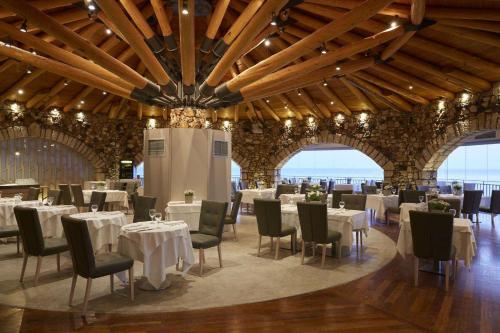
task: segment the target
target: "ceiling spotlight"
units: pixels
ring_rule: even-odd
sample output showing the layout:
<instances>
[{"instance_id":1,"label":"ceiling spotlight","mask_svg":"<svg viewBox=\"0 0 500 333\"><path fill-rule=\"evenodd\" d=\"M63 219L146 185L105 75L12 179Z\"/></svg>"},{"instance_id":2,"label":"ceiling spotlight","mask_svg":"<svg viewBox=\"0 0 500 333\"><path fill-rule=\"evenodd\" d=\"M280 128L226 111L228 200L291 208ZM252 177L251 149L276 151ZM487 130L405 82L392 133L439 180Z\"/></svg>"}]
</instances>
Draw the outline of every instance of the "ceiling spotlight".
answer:
<instances>
[{"instance_id":1,"label":"ceiling spotlight","mask_svg":"<svg viewBox=\"0 0 500 333\"><path fill-rule=\"evenodd\" d=\"M323 86L328 86L328 82L327 84L326 80L323 81Z\"/></svg>"},{"instance_id":2,"label":"ceiling spotlight","mask_svg":"<svg viewBox=\"0 0 500 333\"><path fill-rule=\"evenodd\" d=\"M334 103L334 101L330 101L330 104L333 105Z\"/></svg>"},{"instance_id":3,"label":"ceiling spotlight","mask_svg":"<svg viewBox=\"0 0 500 333\"><path fill-rule=\"evenodd\" d=\"M26 19L25 22L24 20L21 26L20 29L21 32L27 32L28 30L27 23Z\"/></svg>"},{"instance_id":4,"label":"ceiling spotlight","mask_svg":"<svg viewBox=\"0 0 500 333\"><path fill-rule=\"evenodd\" d=\"M95 4L91 1L89 1L87 5L88 10L91 11L95 11L96 9L96 8Z\"/></svg>"},{"instance_id":5,"label":"ceiling spotlight","mask_svg":"<svg viewBox=\"0 0 500 333\"><path fill-rule=\"evenodd\" d=\"M34 55L37 55L37 52L34 50L33 50L30 52Z\"/></svg>"},{"instance_id":6,"label":"ceiling spotlight","mask_svg":"<svg viewBox=\"0 0 500 333\"><path fill-rule=\"evenodd\" d=\"M336 68L337 71L340 71L341 69L340 65L339 67L338 65Z\"/></svg>"},{"instance_id":7,"label":"ceiling spotlight","mask_svg":"<svg viewBox=\"0 0 500 333\"><path fill-rule=\"evenodd\" d=\"M324 44L320 47L320 51L322 55L326 54L328 51L325 45Z\"/></svg>"},{"instance_id":8,"label":"ceiling spotlight","mask_svg":"<svg viewBox=\"0 0 500 333\"><path fill-rule=\"evenodd\" d=\"M265 100L267 101L265 102L270 103L270 100L268 99Z\"/></svg>"},{"instance_id":9,"label":"ceiling spotlight","mask_svg":"<svg viewBox=\"0 0 500 333\"><path fill-rule=\"evenodd\" d=\"M105 31L107 35L111 35L112 34L112 30L108 28L106 28Z\"/></svg>"},{"instance_id":10,"label":"ceiling spotlight","mask_svg":"<svg viewBox=\"0 0 500 333\"><path fill-rule=\"evenodd\" d=\"M32 73L32 69L29 67L27 67L26 72L27 74L31 74Z\"/></svg>"},{"instance_id":11,"label":"ceiling spotlight","mask_svg":"<svg viewBox=\"0 0 500 333\"><path fill-rule=\"evenodd\" d=\"M82 100L81 99L80 104L84 104L85 102L86 101Z\"/></svg>"},{"instance_id":12,"label":"ceiling spotlight","mask_svg":"<svg viewBox=\"0 0 500 333\"><path fill-rule=\"evenodd\" d=\"M272 15L272 19L270 24L273 26L277 26L278 23L276 17L276 15L273 11Z\"/></svg>"},{"instance_id":13,"label":"ceiling spotlight","mask_svg":"<svg viewBox=\"0 0 500 333\"><path fill-rule=\"evenodd\" d=\"M411 85L409 85L408 89L411 90L413 89L413 86Z\"/></svg>"},{"instance_id":14,"label":"ceiling spotlight","mask_svg":"<svg viewBox=\"0 0 500 333\"><path fill-rule=\"evenodd\" d=\"M24 90L22 89L18 89L17 93L20 95L24 94Z\"/></svg>"},{"instance_id":15,"label":"ceiling spotlight","mask_svg":"<svg viewBox=\"0 0 500 333\"><path fill-rule=\"evenodd\" d=\"M399 17L397 16L395 16L394 21L393 19L390 23L390 27L392 28L396 28L399 24Z\"/></svg>"},{"instance_id":16,"label":"ceiling spotlight","mask_svg":"<svg viewBox=\"0 0 500 333\"><path fill-rule=\"evenodd\" d=\"M188 15L189 14L188 5L186 0L183 1L182 9L181 13L184 15Z\"/></svg>"},{"instance_id":17,"label":"ceiling spotlight","mask_svg":"<svg viewBox=\"0 0 500 333\"><path fill-rule=\"evenodd\" d=\"M68 86L69 83L66 79L63 84L65 85L63 86Z\"/></svg>"},{"instance_id":18,"label":"ceiling spotlight","mask_svg":"<svg viewBox=\"0 0 500 333\"><path fill-rule=\"evenodd\" d=\"M107 92L106 91L102 91L102 95L107 95Z\"/></svg>"},{"instance_id":19,"label":"ceiling spotlight","mask_svg":"<svg viewBox=\"0 0 500 333\"><path fill-rule=\"evenodd\" d=\"M297 90L297 95L300 96L301 96L301 94L300 89L298 92Z\"/></svg>"},{"instance_id":20,"label":"ceiling spotlight","mask_svg":"<svg viewBox=\"0 0 500 333\"><path fill-rule=\"evenodd\" d=\"M269 47L271 44L270 40L267 38L265 39L264 40L264 45L267 47Z\"/></svg>"}]
</instances>

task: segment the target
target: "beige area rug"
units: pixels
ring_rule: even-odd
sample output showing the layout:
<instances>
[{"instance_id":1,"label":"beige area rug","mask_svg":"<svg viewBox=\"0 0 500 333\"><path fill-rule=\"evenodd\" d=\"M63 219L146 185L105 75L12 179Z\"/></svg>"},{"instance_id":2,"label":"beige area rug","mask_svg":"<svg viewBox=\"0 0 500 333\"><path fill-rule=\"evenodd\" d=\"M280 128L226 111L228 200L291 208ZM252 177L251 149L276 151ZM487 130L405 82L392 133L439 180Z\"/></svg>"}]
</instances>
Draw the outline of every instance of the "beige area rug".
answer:
<instances>
[{"instance_id":1,"label":"beige area rug","mask_svg":"<svg viewBox=\"0 0 500 333\"><path fill-rule=\"evenodd\" d=\"M223 268L218 268L217 248L205 250L206 264L204 277L197 276L198 264L192 266L191 271L183 277L174 267L170 268L172 284L168 289L157 291L144 291L136 288L136 299L132 303L128 297L128 288L115 278L115 293L110 295L109 278L105 277L93 281L89 310L101 313L123 313L166 312L217 307L269 300L291 296L340 285L359 278L380 269L396 255L395 243L382 233L374 229L369 231L369 236L364 240L365 250L362 257L357 258L355 249L350 257L339 259L328 257L324 268L320 268L320 257L317 252L316 258L306 257L306 265L300 265L300 253L293 256L289 250L281 250L279 260L274 260L269 248L269 239L263 239L262 257L257 257L257 229L255 216L242 216L238 229L238 241L234 241L232 232L224 232L224 241L222 246ZM0 245L0 303L11 306L58 311L81 311L85 287L85 280L79 277L72 307L67 306L72 273L71 264L69 255L62 258L62 272L57 274L55 256L44 258L38 287L34 287L33 282L36 260L32 257L28 262L24 285L18 281L23 259L15 254L15 244ZM142 264L136 261L134 267L137 279L142 271ZM287 242L289 238L285 238L283 242Z\"/></svg>"}]
</instances>

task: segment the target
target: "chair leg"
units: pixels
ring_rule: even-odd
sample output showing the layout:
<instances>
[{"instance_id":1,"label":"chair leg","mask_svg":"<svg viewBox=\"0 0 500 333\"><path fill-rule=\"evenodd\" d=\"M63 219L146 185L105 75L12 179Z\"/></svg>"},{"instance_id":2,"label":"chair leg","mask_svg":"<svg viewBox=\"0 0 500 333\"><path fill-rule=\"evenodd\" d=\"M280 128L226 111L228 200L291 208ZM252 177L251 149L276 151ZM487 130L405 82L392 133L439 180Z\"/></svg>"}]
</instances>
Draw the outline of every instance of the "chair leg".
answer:
<instances>
[{"instance_id":1,"label":"chair leg","mask_svg":"<svg viewBox=\"0 0 500 333\"><path fill-rule=\"evenodd\" d=\"M131 301L134 301L135 296L134 295L134 274L133 267L132 265L129 269L129 279L130 293L130 297Z\"/></svg>"},{"instance_id":2,"label":"chair leg","mask_svg":"<svg viewBox=\"0 0 500 333\"><path fill-rule=\"evenodd\" d=\"M234 239L237 240L238 240L237 237L236 224L233 224Z\"/></svg>"},{"instance_id":3,"label":"chair leg","mask_svg":"<svg viewBox=\"0 0 500 333\"><path fill-rule=\"evenodd\" d=\"M270 237L270 243L271 251L273 251L274 242L274 238L272 237Z\"/></svg>"},{"instance_id":4,"label":"chair leg","mask_svg":"<svg viewBox=\"0 0 500 333\"><path fill-rule=\"evenodd\" d=\"M360 242L360 252L362 255L363 251L363 232L361 231L357 231L359 232Z\"/></svg>"},{"instance_id":5,"label":"chair leg","mask_svg":"<svg viewBox=\"0 0 500 333\"><path fill-rule=\"evenodd\" d=\"M445 268L445 290L448 291L449 289L449 284L450 266L450 262L448 261L446 261Z\"/></svg>"},{"instance_id":6,"label":"chair leg","mask_svg":"<svg viewBox=\"0 0 500 333\"><path fill-rule=\"evenodd\" d=\"M86 288L85 293L83 307L82 313L82 317L86 317L87 307L91 289L92 282L92 278L87 278Z\"/></svg>"},{"instance_id":7,"label":"chair leg","mask_svg":"<svg viewBox=\"0 0 500 333\"><path fill-rule=\"evenodd\" d=\"M491 222L493 229L495 226L494 222L495 216L495 214L491 213Z\"/></svg>"},{"instance_id":8,"label":"chair leg","mask_svg":"<svg viewBox=\"0 0 500 333\"><path fill-rule=\"evenodd\" d=\"M302 266L304 264L305 248L305 242L306 241L302 240L301 251L301 262Z\"/></svg>"},{"instance_id":9,"label":"chair leg","mask_svg":"<svg viewBox=\"0 0 500 333\"><path fill-rule=\"evenodd\" d=\"M218 249L218 251L219 263L221 269L223 267L221 253L221 244L219 243L217 247Z\"/></svg>"},{"instance_id":10,"label":"chair leg","mask_svg":"<svg viewBox=\"0 0 500 333\"><path fill-rule=\"evenodd\" d=\"M414 257L414 283L416 288L418 285L418 279L419 265L419 261L418 257Z\"/></svg>"},{"instance_id":11,"label":"chair leg","mask_svg":"<svg viewBox=\"0 0 500 333\"><path fill-rule=\"evenodd\" d=\"M479 217L479 213L476 213L476 219L477 223L480 223Z\"/></svg>"},{"instance_id":12,"label":"chair leg","mask_svg":"<svg viewBox=\"0 0 500 333\"><path fill-rule=\"evenodd\" d=\"M23 259L22 272L21 270L20 282L23 282L24 277L27 263L28 258L28 254L25 252L24 251Z\"/></svg>"},{"instance_id":13,"label":"chair leg","mask_svg":"<svg viewBox=\"0 0 500 333\"><path fill-rule=\"evenodd\" d=\"M200 267L199 272L200 277L202 276L203 272L203 261L204 253L203 255L204 250L203 249L199 249L199 263Z\"/></svg>"},{"instance_id":14,"label":"chair leg","mask_svg":"<svg viewBox=\"0 0 500 333\"><path fill-rule=\"evenodd\" d=\"M321 267L324 267L325 260L326 254L326 244L322 244L322 252Z\"/></svg>"},{"instance_id":15,"label":"chair leg","mask_svg":"<svg viewBox=\"0 0 500 333\"><path fill-rule=\"evenodd\" d=\"M56 257L57 265L57 270L59 273L61 269L60 268L60 253L57 253Z\"/></svg>"},{"instance_id":16,"label":"chair leg","mask_svg":"<svg viewBox=\"0 0 500 333\"><path fill-rule=\"evenodd\" d=\"M263 236L259 235L258 248L258 252L257 256L260 256L260 252L261 246L262 237Z\"/></svg>"},{"instance_id":17,"label":"chair leg","mask_svg":"<svg viewBox=\"0 0 500 333\"><path fill-rule=\"evenodd\" d=\"M74 272L72 279L71 288L69 298L69 303L68 303L70 307L72 306L72 302L74 294L74 292L76 285L78 275L75 273Z\"/></svg>"},{"instance_id":18,"label":"chair leg","mask_svg":"<svg viewBox=\"0 0 500 333\"><path fill-rule=\"evenodd\" d=\"M359 236L358 231L355 231L356 239L356 251L358 255L359 253Z\"/></svg>"},{"instance_id":19,"label":"chair leg","mask_svg":"<svg viewBox=\"0 0 500 333\"><path fill-rule=\"evenodd\" d=\"M277 260L279 256L280 244L280 237L277 237L276 247L275 252L275 260Z\"/></svg>"},{"instance_id":20,"label":"chair leg","mask_svg":"<svg viewBox=\"0 0 500 333\"><path fill-rule=\"evenodd\" d=\"M114 274L111 274L109 275L110 279L110 292L113 293L114 293Z\"/></svg>"},{"instance_id":21,"label":"chair leg","mask_svg":"<svg viewBox=\"0 0 500 333\"><path fill-rule=\"evenodd\" d=\"M340 241L338 241L336 242L336 246L337 258L340 259L341 257L341 245Z\"/></svg>"},{"instance_id":22,"label":"chair leg","mask_svg":"<svg viewBox=\"0 0 500 333\"><path fill-rule=\"evenodd\" d=\"M42 260L43 257L42 256L38 256L37 259L37 263L35 275L35 280L34 285L37 286L38 282L38 280L40 272Z\"/></svg>"},{"instance_id":23,"label":"chair leg","mask_svg":"<svg viewBox=\"0 0 500 333\"><path fill-rule=\"evenodd\" d=\"M17 254L21 253L20 252L20 239L19 235L16 236L17 250Z\"/></svg>"},{"instance_id":24,"label":"chair leg","mask_svg":"<svg viewBox=\"0 0 500 333\"><path fill-rule=\"evenodd\" d=\"M316 246L315 242L312 242L312 256L314 259L315 255Z\"/></svg>"},{"instance_id":25,"label":"chair leg","mask_svg":"<svg viewBox=\"0 0 500 333\"><path fill-rule=\"evenodd\" d=\"M296 233L292 233L291 238L291 244L292 254L295 254L296 252Z\"/></svg>"}]
</instances>

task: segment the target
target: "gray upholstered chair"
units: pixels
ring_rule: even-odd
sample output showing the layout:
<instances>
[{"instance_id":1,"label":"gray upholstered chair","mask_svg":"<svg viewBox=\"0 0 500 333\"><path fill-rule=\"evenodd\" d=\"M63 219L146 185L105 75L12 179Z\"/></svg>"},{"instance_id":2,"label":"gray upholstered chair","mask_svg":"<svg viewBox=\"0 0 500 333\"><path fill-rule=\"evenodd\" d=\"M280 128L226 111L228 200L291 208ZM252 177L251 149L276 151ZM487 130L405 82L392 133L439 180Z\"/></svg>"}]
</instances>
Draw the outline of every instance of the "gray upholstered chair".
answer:
<instances>
[{"instance_id":1,"label":"gray upholstered chair","mask_svg":"<svg viewBox=\"0 0 500 333\"><path fill-rule=\"evenodd\" d=\"M231 201L234 201L235 195L237 191L238 191L236 182L235 181L231 181Z\"/></svg>"},{"instance_id":2,"label":"gray upholstered chair","mask_svg":"<svg viewBox=\"0 0 500 333\"><path fill-rule=\"evenodd\" d=\"M20 281L23 282L27 261L29 256L33 256L37 257L37 263L34 284L37 285L42 261L42 258L46 256L56 254L57 256L57 270L60 271L60 253L68 250L68 246L64 238L44 238L42 232L38 216L38 211L34 208L29 207L15 206L14 211L23 245L23 253L24 255Z\"/></svg>"},{"instance_id":3,"label":"gray upholstered chair","mask_svg":"<svg viewBox=\"0 0 500 333\"><path fill-rule=\"evenodd\" d=\"M219 264L222 269L221 245L220 244L222 240L222 235L224 224L224 220L227 212L228 204L227 202L219 202L202 200L199 224L199 229L191 234L193 248L199 250L200 277L203 273L203 264L205 260L204 250L213 247L218 246Z\"/></svg>"},{"instance_id":4,"label":"gray upholstered chair","mask_svg":"<svg viewBox=\"0 0 500 333\"><path fill-rule=\"evenodd\" d=\"M339 202L342 201L342 195L347 194L352 194L352 190L333 190L332 193L332 208L339 208Z\"/></svg>"},{"instance_id":5,"label":"gray upholstered chair","mask_svg":"<svg viewBox=\"0 0 500 333\"><path fill-rule=\"evenodd\" d=\"M440 185L439 187L438 185L439 193L442 194L452 194L452 189L451 185Z\"/></svg>"},{"instance_id":6,"label":"gray upholstered chair","mask_svg":"<svg viewBox=\"0 0 500 333\"><path fill-rule=\"evenodd\" d=\"M307 191L310 185L309 183L304 181L304 182L301 183L300 190L300 194L306 194Z\"/></svg>"},{"instance_id":7,"label":"gray upholstered chair","mask_svg":"<svg viewBox=\"0 0 500 333\"><path fill-rule=\"evenodd\" d=\"M500 190L493 190L492 192L490 204L489 208L487 207L480 207L480 211L491 214L491 221L493 228L494 226L494 220L496 215L500 213Z\"/></svg>"},{"instance_id":8,"label":"gray upholstered chair","mask_svg":"<svg viewBox=\"0 0 500 333\"><path fill-rule=\"evenodd\" d=\"M94 204L98 206L98 211L103 211L104 209L107 193L105 192L92 191L91 196L89 204L89 210L90 212L93 204L94 206Z\"/></svg>"},{"instance_id":9,"label":"gray upholstered chair","mask_svg":"<svg viewBox=\"0 0 500 333\"><path fill-rule=\"evenodd\" d=\"M61 205L62 203L61 194L61 190L53 189L55 190L49 190L48 193L47 198L52 197L53 199L53 205Z\"/></svg>"},{"instance_id":10,"label":"gray upholstered chair","mask_svg":"<svg viewBox=\"0 0 500 333\"><path fill-rule=\"evenodd\" d=\"M84 201L84 197L82 187L80 184L71 184L71 190L73 194L74 201L74 205L80 210L82 208L88 207L88 206Z\"/></svg>"},{"instance_id":11,"label":"gray upholstered chair","mask_svg":"<svg viewBox=\"0 0 500 333\"><path fill-rule=\"evenodd\" d=\"M362 194L343 194L342 199L345 203L345 209L353 210L366 211L366 195ZM356 238L356 248L358 254L361 247L361 253L363 250L363 229L354 229L352 230L355 234Z\"/></svg>"},{"instance_id":12,"label":"gray upholstered chair","mask_svg":"<svg viewBox=\"0 0 500 333\"><path fill-rule=\"evenodd\" d=\"M239 189L242 190L248 189L248 185L247 182L243 181L240 181L239 184Z\"/></svg>"},{"instance_id":13,"label":"gray upholstered chair","mask_svg":"<svg viewBox=\"0 0 500 333\"><path fill-rule=\"evenodd\" d=\"M17 252L19 255L20 251L19 243L20 241L19 236L20 236L18 227L16 226L0 226L0 238L3 238L16 237L17 247Z\"/></svg>"},{"instance_id":14,"label":"gray upholstered chair","mask_svg":"<svg viewBox=\"0 0 500 333\"><path fill-rule=\"evenodd\" d=\"M465 190L464 193L462 209L462 215L469 219L470 217L473 222L473 215L476 215L476 223L479 223L479 209L482 196L483 192L482 190Z\"/></svg>"},{"instance_id":15,"label":"gray upholstered chair","mask_svg":"<svg viewBox=\"0 0 500 333\"><path fill-rule=\"evenodd\" d=\"M445 271L445 289L448 290L449 284L450 267L449 264L451 259L456 269L456 265L455 250L452 244L453 226L453 217L450 213L432 212L410 211L410 219L414 259L414 278L415 286L418 286L419 259L425 259L446 262Z\"/></svg>"},{"instance_id":16,"label":"gray upholstered chair","mask_svg":"<svg viewBox=\"0 0 500 333\"><path fill-rule=\"evenodd\" d=\"M40 188L32 187L30 187L28 191L28 195L24 198L22 199L26 201L31 201L38 200L39 198L40 192Z\"/></svg>"},{"instance_id":17,"label":"gray upholstered chair","mask_svg":"<svg viewBox=\"0 0 500 333\"><path fill-rule=\"evenodd\" d=\"M233 201L230 214L225 217L224 222L225 225L232 225L233 229L234 235L235 240L237 240L237 235L236 226L238 213L240 206L242 198L242 193L238 191L238 192L235 193L234 197L234 201Z\"/></svg>"},{"instance_id":18,"label":"gray upholstered chair","mask_svg":"<svg viewBox=\"0 0 500 333\"><path fill-rule=\"evenodd\" d=\"M86 221L78 219L72 218L68 215L64 215L61 219L65 235L68 243L73 265L73 275L69 300L69 306L71 306L78 275L87 279L85 295L83 305L82 315L85 317L93 279L109 275L111 292L114 292L114 283L113 274L128 270L129 272L130 298L134 301L134 288L133 259L117 253L107 253L95 255L90 238Z\"/></svg>"},{"instance_id":19,"label":"gray upholstered chair","mask_svg":"<svg viewBox=\"0 0 500 333\"><path fill-rule=\"evenodd\" d=\"M366 184L363 188L363 194L377 194L377 186L367 185Z\"/></svg>"},{"instance_id":20,"label":"gray upholstered chair","mask_svg":"<svg viewBox=\"0 0 500 333\"><path fill-rule=\"evenodd\" d=\"M276 189L275 198L275 199L279 199L281 194L295 194L295 192L297 188L298 187L292 184L278 184Z\"/></svg>"},{"instance_id":21,"label":"gray upholstered chair","mask_svg":"<svg viewBox=\"0 0 500 333\"><path fill-rule=\"evenodd\" d=\"M320 180L319 184L322 190L325 190L323 191L327 192L328 188L327 189L328 185L326 180Z\"/></svg>"},{"instance_id":22,"label":"gray upholstered chair","mask_svg":"<svg viewBox=\"0 0 500 333\"><path fill-rule=\"evenodd\" d=\"M395 214L393 215L399 215L400 213L400 207L403 202L403 192L405 192L401 190L398 194L398 206L396 207L387 207L385 213L385 223L388 224L389 224L389 215Z\"/></svg>"},{"instance_id":23,"label":"gray upholstered chair","mask_svg":"<svg viewBox=\"0 0 500 333\"><path fill-rule=\"evenodd\" d=\"M442 198L438 199L449 203L450 205L449 209L455 209L456 213L454 217L456 217L456 218L460 217L461 205L461 200L458 198Z\"/></svg>"},{"instance_id":24,"label":"gray upholstered chair","mask_svg":"<svg viewBox=\"0 0 500 333\"><path fill-rule=\"evenodd\" d=\"M316 244L322 245L322 253L321 266L324 266L327 244L335 244L335 248L337 252L337 257L340 258L340 240L342 236L340 232L329 230L328 228L327 211L327 204L321 203L312 203L298 202L297 205L302 237L302 244L301 263L304 264L305 248L305 243L312 243L313 255L314 258Z\"/></svg>"},{"instance_id":25,"label":"gray upholstered chair","mask_svg":"<svg viewBox=\"0 0 500 333\"><path fill-rule=\"evenodd\" d=\"M156 200L158 200L154 197L144 196L135 196L134 199L134 211L133 222L149 221L150 220L149 211L150 209L154 209L156 204Z\"/></svg>"},{"instance_id":26,"label":"gray upholstered chair","mask_svg":"<svg viewBox=\"0 0 500 333\"><path fill-rule=\"evenodd\" d=\"M258 250L258 256L260 256L260 252L262 236L266 236L271 238L271 252L273 249L273 240L276 236L277 240L275 254L275 259L278 259L279 255L280 241L281 237L291 236L291 241L292 253L295 253L295 247L297 231L295 227L287 226L282 226L281 213L281 204L279 200L275 199L254 199L255 212L257 221L259 235Z\"/></svg>"},{"instance_id":27,"label":"gray upholstered chair","mask_svg":"<svg viewBox=\"0 0 500 333\"><path fill-rule=\"evenodd\" d=\"M328 183L328 187L327 191L328 195L329 193L330 195L333 190L335 185L335 181L331 179L330 179Z\"/></svg>"},{"instance_id":28,"label":"gray upholstered chair","mask_svg":"<svg viewBox=\"0 0 500 333\"><path fill-rule=\"evenodd\" d=\"M428 192L430 190L431 186L425 185L418 185L416 186L418 191Z\"/></svg>"},{"instance_id":29,"label":"gray upholstered chair","mask_svg":"<svg viewBox=\"0 0 500 333\"><path fill-rule=\"evenodd\" d=\"M66 205L71 205L72 203L72 199L70 190L70 186L67 184L59 184L59 188L61 191L61 204Z\"/></svg>"}]
</instances>

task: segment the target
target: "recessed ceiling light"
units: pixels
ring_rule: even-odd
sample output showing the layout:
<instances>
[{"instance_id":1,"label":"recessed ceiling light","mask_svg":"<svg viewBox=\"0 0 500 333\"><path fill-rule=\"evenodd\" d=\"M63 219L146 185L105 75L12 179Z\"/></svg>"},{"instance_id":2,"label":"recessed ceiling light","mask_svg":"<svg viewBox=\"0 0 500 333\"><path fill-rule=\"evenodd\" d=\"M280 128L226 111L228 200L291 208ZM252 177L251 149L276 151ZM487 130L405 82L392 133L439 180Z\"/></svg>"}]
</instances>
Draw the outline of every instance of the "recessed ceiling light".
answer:
<instances>
[{"instance_id":1,"label":"recessed ceiling light","mask_svg":"<svg viewBox=\"0 0 500 333\"><path fill-rule=\"evenodd\" d=\"M111 35L112 34L112 30L108 28L107 27L105 31L107 35Z\"/></svg>"},{"instance_id":2,"label":"recessed ceiling light","mask_svg":"<svg viewBox=\"0 0 500 333\"><path fill-rule=\"evenodd\" d=\"M337 71L340 71L341 69L338 65L336 68Z\"/></svg>"},{"instance_id":3,"label":"recessed ceiling light","mask_svg":"<svg viewBox=\"0 0 500 333\"><path fill-rule=\"evenodd\" d=\"M267 47L271 45L271 43L269 39L267 38L265 39L264 40L264 45Z\"/></svg>"},{"instance_id":4,"label":"recessed ceiling light","mask_svg":"<svg viewBox=\"0 0 500 333\"><path fill-rule=\"evenodd\" d=\"M410 89L408 90L410 90L414 89L413 88L412 84L411 86L410 84L408 88Z\"/></svg>"},{"instance_id":5,"label":"recessed ceiling light","mask_svg":"<svg viewBox=\"0 0 500 333\"><path fill-rule=\"evenodd\" d=\"M22 89L18 89L17 93L21 95L24 94L24 90Z\"/></svg>"},{"instance_id":6,"label":"recessed ceiling light","mask_svg":"<svg viewBox=\"0 0 500 333\"><path fill-rule=\"evenodd\" d=\"M334 101L330 101L330 104L333 105L334 103Z\"/></svg>"},{"instance_id":7,"label":"recessed ceiling light","mask_svg":"<svg viewBox=\"0 0 500 333\"><path fill-rule=\"evenodd\" d=\"M187 8L183 8L182 10L182 14L184 15L188 15L189 13L188 9Z\"/></svg>"},{"instance_id":8,"label":"recessed ceiling light","mask_svg":"<svg viewBox=\"0 0 500 333\"><path fill-rule=\"evenodd\" d=\"M84 104L85 102L86 101L82 100L81 99L80 104Z\"/></svg>"},{"instance_id":9,"label":"recessed ceiling light","mask_svg":"<svg viewBox=\"0 0 500 333\"><path fill-rule=\"evenodd\" d=\"M102 95L107 95L107 93L108 92L104 91L103 90Z\"/></svg>"}]
</instances>

